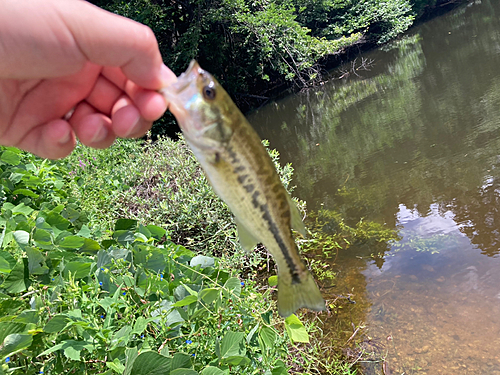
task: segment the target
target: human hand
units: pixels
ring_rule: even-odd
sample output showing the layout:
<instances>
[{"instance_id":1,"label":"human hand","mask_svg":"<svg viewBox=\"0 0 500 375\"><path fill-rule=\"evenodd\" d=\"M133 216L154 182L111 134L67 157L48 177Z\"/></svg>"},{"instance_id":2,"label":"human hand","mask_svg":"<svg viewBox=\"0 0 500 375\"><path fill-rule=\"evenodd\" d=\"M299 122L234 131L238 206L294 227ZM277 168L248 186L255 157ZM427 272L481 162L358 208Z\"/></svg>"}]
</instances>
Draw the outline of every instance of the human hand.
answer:
<instances>
[{"instance_id":1,"label":"human hand","mask_svg":"<svg viewBox=\"0 0 500 375\"><path fill-rule=\"evenodd\" d=\"M176 77L162 62L156 39L148 27L98 8L82 0L1 0L0 5L0 105L0 144L18 147L43 157L56 159L66 156L74 149L76 135L83 144L97 148L109 147L117 137L141 137L165 111L167 106L164 98L155 91L175 81Z\"/></svg>"}]
</instances>

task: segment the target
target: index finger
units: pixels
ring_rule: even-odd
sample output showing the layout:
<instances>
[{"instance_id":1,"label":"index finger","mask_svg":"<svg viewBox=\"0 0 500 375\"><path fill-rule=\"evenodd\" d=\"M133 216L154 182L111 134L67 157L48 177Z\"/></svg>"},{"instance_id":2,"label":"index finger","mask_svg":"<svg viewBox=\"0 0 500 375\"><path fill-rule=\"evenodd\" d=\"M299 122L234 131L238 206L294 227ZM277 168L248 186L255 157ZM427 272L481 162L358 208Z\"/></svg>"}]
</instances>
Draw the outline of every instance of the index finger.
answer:
<instances>
[{"instance_id":1,"label":"index finger","mask_svg":"<svg viewBox=\"0 0 500 375\"><path fill-rule=\"evenodd\" d=\"M169 69L164 66L156 38L150 28L134 21L114 14L101 9L84 1L64 1L58 1L58 9L81 52L88 60L98 65L120 67L125 76L140 86L149 89L156 90L169 84L175 76Z\"/></svg>"}]
</instances>

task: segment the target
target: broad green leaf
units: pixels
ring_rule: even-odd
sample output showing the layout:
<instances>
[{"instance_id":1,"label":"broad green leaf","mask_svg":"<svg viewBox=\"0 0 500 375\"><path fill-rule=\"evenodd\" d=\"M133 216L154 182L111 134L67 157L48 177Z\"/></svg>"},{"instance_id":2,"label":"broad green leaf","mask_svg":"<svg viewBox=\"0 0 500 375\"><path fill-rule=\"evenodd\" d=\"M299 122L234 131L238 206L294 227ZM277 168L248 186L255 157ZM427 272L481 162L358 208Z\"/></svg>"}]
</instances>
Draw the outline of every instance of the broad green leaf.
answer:
<instances>
[{"instance_id":1,"label":"broad green leaf","mask_svg":"<svg viewBox=\"0 0 500 375\"><path fill-rule=\"evenodd\" d=\"M200 297L205 303L209 304L216 300L220 294L220 290L218 289L212 288L208 288L203 290L199 293Z\"/></svg>"},{"instance_id":2,"label":"broad green leaf","mask_svg":"<svg viewBox=\"0 0 500 375\"><path fill-rule=\"evenodd\" d=\"M31 323L35 324L38 323L39 318L38 317L37 310L25 310L14 319L16 322L25 323Z\"/></svg>"},{"instance_id":3,"label":"broad green leaf","mask_svg":"<svg viewBox=\"0 0 500 375\"><path fill-rule=\"evenodd\" d=\"M131 230L135 230L137 226L137 220L131 219L118 219L115 224L115 231L125 230L126 231Z\"/></svg>"},{"instance_id":4,"label":"broad green leaf","mask_svg":"<svg viewBox=\"0 0 500 375\"><path fill-rule=\"evenodd\" d=\"M49 269L45 264L45 258L39 250L30 246L26 246L25 250L28 258L28 267L30 275L42 275L48 273Z\"/></svg>"},{"instance_id":5,"label":"broad green leaf","mask_svg":"<svg viewBox=\"0 0 500 375\"><path fill-rule=\"evenodd\" d=\"M83 239L84 243L80 249L79 250L83 252L90 253L94 254L98 252L101 248L98 242L88 238L85 238Z\"/></svg>"},{"instance_id":6,"label":"broad green leaf","mask_svg":"<svg viewBox=\"0 0 500 375\"><path fill-rule=\"evenodd\" d=\"M131 332L131 334L137 334L139 335L146 329L148 322L144 317L140 316L141 317L138 317Z\"/></svg>"},{"instance_id":7,"label":"broad green leaf","mask_svg":"<svg viewBox=\"0 0 500 375\"><path fill-rule=\"evenodd\" d=\"M18 230L13 232L13 236L17 244L22 248L26 247L28 245L29 241L29 237L30 237L28 232L22 230Z\"/></svg>"},{"instance_id":8,"label":"broad green leaf","mask_svg":"<svg viewBox=\"0 0 500 375\"><path fill-rule=\"evenodd\" d=\"M191 267L195 267L199 265L203 268L209 267L213 267L215 263L214 258L201 255L198 255L191 259L190 265Z\"/></svg>"},{"instance_id":9,"label":"broad green leaf","mask_svg":"<svg viewBox=\"0 0 500 375\"><path fill-rule=\"evenodd\" d=\"M1 154L0 159L1 160L5 163L15 166L19 164L21 159L20 158L15 152L8 150L6 150Z\"/></svg>"},{"instance_id":10,"label":"broad green leaf","mask_svg":"<svg viewBox=\"0 0 500 375\"><path fill-rule=\"evenodd\" d=\"M200 374L203 375L226 375L227 373L220 369L216 367L210 366L208 366L202 370Z\"/></svg>"},{"instance_id":11,"label":"broad green leaf","mask_svg":"<svg viewBox=\"0 0 500 375\"><path fill-rule=\"evenodd\" d=\"M145 227L150 231L152 237L156 239L156 240L160 240L166 233L166 230L160 227L153 225L149 225Z\"/></svg>"},{"instance_id":12,"label":"broad green leaf","mask_svg":"<svg viewBox=\"0 0 500 375\"><path fill-rule=\"evenodd\" d=\"M8 335L16 333L22 333L25 331L26 325L25 323L9 321L4 321L0 322L0 343L4 343L3 342Z\"/></svg>"},{"instance_id":13,"label":"broad green leaf","mask_svg":"<svg viewBox=\"0 0 500 375\"><path fill-rule=\"evenodd\" d=\"M166 325L167 327L171 327L178 323L181 323L185 321L185 320L181 315L178 310L174 309L173 309L168 313L167 318Z\"/></svg>"},{"instance_id":14,"label":"broad green leaf","mask_svg":"<svg viewBox=\"0 0 500 375\"><path fill-rule=\"evenodd\" d=\"M123 374L125 369L125 367L120 361L118 358L114 358L116 359L112 362L106 362L106 366L114 371L119 374Z\"/></svg>"},{"instance_id":15,"label":"broad green leaf","mask_svg":"<svg viewBox=\"0 0 500 375\"><path fill-rule=\"evenodd\" d=\"M280 360L276 361L277 365L274 366L271 372L271 375L288 375L288 372L285 364Z\"/></svg>"},{"instance_id":16,"label":"broad green leaf","mask_svg":"<svg viewBox=\"0 0 500 375\"><path fill-rule=\"evenodd\" d=\"M0 301L0 317L3 316L14 315L18 313L24 306L25 308L25 302L19 300L15 300L9 297L8 299L3 299L5 300Z\"/></svg>"},{"instance_id":17,"label":"broad green leaf","mask_svg":"<svg viewBox=\"0 0 500 375\"><path fill-rule=\"evenodd\" d=\"M113 249L108 252L115 260L122 259L124 259L125 260L130 252L130 250L122 248L118 249Z\"/></svg>"},{"instance_id":18,"label":"broad green leaf","mask_svg":"<svg viewBox=\"0 0 500 375\"><path fill-rule=\"evenodd\" d=\"M10 266L9 262L2 257L0 253L0 273L9 273L11 270L11 266Z\"/></svg>"},{"instance_id":19,"label":"broad green leaf","mask_svg":"<svg viewBox=\"0 0 500 375\"><path fill-rule=\"evenodd\" d=\"M262 328L259 333L260 336L267 349L271 349L274 348L276 339L277 337L276 333L272 328L268 327L262 327Z\"/></svg>"},{"instance_id":20,"label":"broad green leaf","mask_svg":"<svg viewBox=\"0 0 500 375\"><path fill-rule=\"evenodd\" d=\"M171 369L171 363L172 359L151 351L152 352L144 352L139 355L135 360L132 367L131 374L136 375L162 375L169 374Z\"/></svg>"},{"instance_id":21,"label":"broad green leaf","mask_svg":"<svg viewBox=\"0 0 500 375\"><path fill-rule=\"evenodd\" d=\"M80 230L77 234L79 236L87 238L90 238L91 234L91 232L88 226L83 224Z\"/></svg>"},{"instance_id":22,"label":"broad green leaf","mask_svg":"<svg viewBox=\"0 0 500 375\"><path fill-rule=\"evenodd\" d=\"M245 356L241 356L237 355L239 356L234 356L228 357L223 359L223 362L229 365L238 366L245 366L249 364L250 363L250 359Z\"/></svg>"},{"instance_id":23,"label":"broad green leaf","mask_svg":"<svg viewBox=\"0 0 500 375\"><path fill-rule=\"evenodd\" d=\"M125 364L125 368L123 372L123 375L131 375L132 368L135 361L138 356L138 351L137 347L133 347L135 348L127 348L125 351L125 356L126 360Z\"/></svg>"},{"instance_id":24,"label":"broad green leaf","mask_svg":"<svg viewBox=\"0 0 500 375\"><path fill-rule=\"evenodd\" d=\"M13 215L17 214L21 214L25 216L29 216L34 210L30 207L24 205L24 203L20 203L20 204L16 206L11 209Z\"/></svg>"},{"instance_id":25,"label":"broad green leaf","mask_svg":"<svg viewBox=\"0 0 500 375\"><path fill-rule=\"evenodd\" d=\"M19 293L25 291L28 287L30 283L29 280L29 275L27 267L25 267L24 261L20 260L16 265L9 274L2 285L2 287L6 289L8 293ZM27 264L27 259L25 259L25 260Z\"/></svg>"},{"instance_id":26,"label":"broad green leaf","mask_svg":"<svg viewBox=\"0 0 500 375\"><path fill-rule=\"evenodd\" d=\"M268 282L269 286L277 286L278 284L278 279L277 275L273 275L268 278Z\"/></svg>"},{"instance_id":27,"label":"broad green leaf","mask_svg":"<svg viewBox=\"0 0 500 375\"><path fill-rule=\"evenodd\" d=\"M61 213L61 215L72 223L73 223L78 219L80 218L81 214L81 212L71 207L66 207Z\"/></svg>"},{"instance_id":28,"label":"broad green leaf","mask_svg":"<svg viewBox=\"0 0 500 375\"><path fill-rule=\"evenodd\" d=\"M97 268L100 269L109 264L112 262L112 258L109 254L109 253L103 250L99 250L97 254Z\"/></svg>"},{"instance_id":29,"label":"broad green leaf","mask_svg":"<svg viewBox=\"0 0 500 375\"><path fill-rule=\"evenodd\" d=\"M135 233L134 236L136 241L143 242L147 242L148 240L148 236L147 238L144 234L140 233Z\"/></svg>"},{"instance_id":30,"label":"broad green leaf","mask_svg":"<svg viewBox=\"0 0 500 375\"><path fill-rule=\"evenodd\" d=\"M111 342L112 345L111 348L112 349L118 346L126 346L129 340L131 335L130 334L132 330L131 326L126 325L116 332Z\"/></svg>"},{"instance_id":31,"label":"broad green leaf","mask_svg":"<svg viewBox=\"0 0 500 375\"><path fill-rule=\"evenodd\" d=\"M221 354L222 358L227 358L235 356L243 356L247 353L244 345L245 335L243 332L236 332L228 331L223 338L221 342Z\"/></svg>"},{"instance_id":32,"label":"broad green leaf","mask_svg":"<svg viewBox=\"0 0 500 375\"><path fill-rule=\"evenodd\" d=\"M309 343L309 337L306 329L302 322L293 314L285 319L285 326L288 334L290 338L293 342L298 342Z\"/></svg>"},{"instance_id":33,"label":"broad green leaf","mask_svg":"<svg viewBox=\"0 0 500 375\"><path fill-rule=\"evenodd\" d=\"M24 189L20 188L22 189L17 189L12 192L13 195L17 195L19 194L30 197L34 198L38 198L40 196L31 190L27 189Z\"/></svg>"},{"instance_id":34,"label":"broad green leaf","mask_svg":"<svg viewBox=\"0 0 500 375\"><path fill-rule=\"evenodd\" d=\"M230 292L238 297L240 296L241 292L241 281L237 278L235 277L231 277L233 278L228 279L226 283L224 284L224 288L228 290Z\"/></svg>"},{"instance_id":35,"label":"broad green leaf","mask_svg":"<svg viewBox=\"0 0 500 375\"><path fill-rule=\"evenodd\" d=\"M64 329L71 320L66 314L57 314L51 319L49 321L45 326L44 329L43 327L44 332L51 333L55 333L60 331Z\"/></svg>"},{"instance_id":36,"label":"broad green leaf","mask_svg":"<svg viewBox=\"0 0 500 375\"><path fill-rule=\"evenodd\" d=\"M173 304L173 306L178 307L189 305L196 302L198 299L198 297L193 295L188 295L180 301L177 301L177 302Z\"/></svg>"},{"instance_id":37,"label":"broad green leaf","mask_svg":"<svg viewBox=\"0 0 500 375\"><path fill-rule=\"evenodd\" d=\"M146 242L152 236L151 233L148 228L141 224L139 224L138 229L139 233L146 237Z\"/></svg>"},{"instance_id":38,"label":"broad green leaf","mask_svg":"<svg viewBox=\"0 0 500 375\"><path fill-rule=\"evenodd\" d=\"M190 367L191 367L191 358L193 357L185 353L175 353L172 359L171 364L171 370L179 369L181 368L186 369Z\"/></svg>"},{"instance_id":39,"label":"broad green leaf","mask_svg":"<svg viewBox=\"0 0 500 375\"><path fill-rule=\"evenodd\" d=\"M177 369L170 372L170 375L196 375L200 374L196 371L191 369L179 368L181 369Z\"/></svg>"},{"instance_id":40,"label":"broad green leaf","mask_svg":"<svg viewBox=\"0 0 500 375\"><path fill-rule=\"evenodd\" d=\"M52 211L46 216L46 222L53 227L54 227L60 230L65 230L71 225L70 221L66 219L59 213Z\"/></svg>"},{"instance_id":41,"label":"broad green leaf","mask_svg":"<svg viewBox=\"0 0 500 375\"><path fill-rule=\"evenodd\" d=\"M82 262L75 261L67 263L64 269L64 277L68 277L70 271L71 275L77 279L80 279L90 275L91 263L89 262Z\"/></svg>"},{"instance_id":42,"label":"broad green leaf","mask_svg":"<svg viewBox=\"0 0 500 375\"><path fill-rule=\"evenodd\" d=\"M161 251L157 249L152 249L150 255L144 267L158 273L163 271L167 265L167 263L165 260L164 256Z\"/></svg>"},{"instance_id":43,"label":"broad green leaf","mask_svg":"<svg viewBox=\"0 0 500 375\"><path fill-rule=\"evenodd\" d=\"M0 358L3 358L9 356L22 350L29 347L32 343L33 339L31 335L27 334L21 334L15 333L7 336L4 340L2 345L0 345Z\"/></svg>"},{"instance_id":44,"label":"broad green leaf","mask_svg":"<svg viewBox=\"0 0 500 375\"><path fill-rule=\"evenodd\" d=\"M250 331L246 338L247 344L250 344L256 332L260 325L258 322L253 329Z\"/></svg>"},{"instance_id":45,"label":"broad green leaf","mask_svg":"<svg viewBox=\"0 0 500 375\"><path fill-rule=\"evenodd\" d=\"M117 240L117 242L125 246L132 243L135 239L134 232L127 230L116 230L113 234L113 238Z\"/></svg>"},{"instance_id":46,"label":"broad green leaf","mask_svg":"<svg viewBox=\"0 0 500 375\"><path fill-rule=\"evenodd\" d=\"M90 343L85 341L69 340L65 340L60 343L46 350L38 355L39 357L44 356L59 350L63 350L64 355L68 358L73 360L80 361L80 354L83 349L93 350L93 345Z\"/></svg>"},{"instance_id":47,"label":"broad green leaf","mask_svg":"<svg viewBox=\"0 0 500 375\"><path fill-rule=\"evenodd\" d=\"M192 289L192 288L185 284L182 284L182 285L190 295L197 296L198 296L198 292Z\"/></svg>"},{"instance_id":48,"label":"broad green leaf","mask_svg":"<svg viewBox=\"0 0 500 375\"><path fill-rule=\"evenodd\" d=\"M6 260L8 263L10 267L10 269L13 269L15 266L17 262L16 260L9 252L5 251L0 251L0 257Z\"/></svg>"},{"instance_id":49,"label":"broad green leaf","mask_svg":"<svg viewBox=\"0 0 500 375\"><path fill-rule=\"evenodd\" d=\"M60 242L58 246L65 249L70 249L77 250L81 248L84 244L85 242L83 237L76 236L72 235L66 237L65 236L61 242Z\"/></svg>"},{"instance_id":50,"label":"broad green leaf","mask_svg":"<svg viewBox=\"0 0 500 375\"><path fill-rule=\"evenodd\" d=\"M48 245L52 244L52 238L51 233L43 229L37 228L36 229L33 236L33 240L43 245Z\"/></svg>"},{"instance_id":51,"label":"broad green leaf","mask_svg":"<svg viewBox=\"0 0 500 375\"><path fill-rule=\"evenodd\" d=\"M107 249L113 245L116 245L117 243L117 241L113 239L109 239L107 240L103 240L102 239L101 244L104 249Z\"/></svg>"}]
</instances>

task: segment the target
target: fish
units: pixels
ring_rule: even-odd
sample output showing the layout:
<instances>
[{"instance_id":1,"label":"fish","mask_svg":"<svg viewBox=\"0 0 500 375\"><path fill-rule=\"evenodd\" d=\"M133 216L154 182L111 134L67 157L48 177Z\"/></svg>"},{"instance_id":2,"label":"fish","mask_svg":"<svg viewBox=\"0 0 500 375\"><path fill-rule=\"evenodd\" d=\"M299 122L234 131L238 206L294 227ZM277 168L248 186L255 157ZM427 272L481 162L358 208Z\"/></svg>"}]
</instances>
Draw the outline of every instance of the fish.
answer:
<instances>
[{"instance_id":1,"label":"fish","mask_svg":"<svg viewBox=\"0 0 500 375\"><path fill-rule=\"evenodd\" d=\"M235 218L240 244L245 251L250 252L258 243L262 243L275 260L278 272L278 291L277 302L279 315L286 318L302 307L317 311L325 310L325 302L313 277L301 259L292 232L292 228L305 235L305 228L298 209L283 185L273 163L260 138L225 90L211 74L201 68L194 59L186 71L179 76L176 82L159 91L165 98L170 111L177 120L186 141L199 162L215 192L229 207Z\"/></svg>"}]
</instances>

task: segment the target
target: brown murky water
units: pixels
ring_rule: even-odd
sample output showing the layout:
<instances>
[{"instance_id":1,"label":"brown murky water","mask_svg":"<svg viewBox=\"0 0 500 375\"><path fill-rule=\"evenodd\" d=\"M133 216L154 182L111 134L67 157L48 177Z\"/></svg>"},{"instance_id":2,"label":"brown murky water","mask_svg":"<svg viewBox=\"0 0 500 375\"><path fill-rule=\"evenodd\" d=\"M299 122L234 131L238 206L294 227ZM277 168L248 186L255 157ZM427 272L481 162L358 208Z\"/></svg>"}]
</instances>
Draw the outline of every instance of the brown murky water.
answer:
<instances>
[{"instance_id":1,"label":"brown murky water","mask_svg":"<svg viewBox=\"0 0 500 375\"><path fill-rule=\"evenodd\" d=\"M332 331L344 330L344 336L331 338L344 344L357 326L362 325L365 337L369 337L371 348L386 358L386 373L401 374L500 374L500 178L500 1L485 0L473 2L447 15L417 27L400 40L363 56L333 74L332 80L320 88L285 98L254 113L250 119L260 134L281 152L283 161L292 163L295 168L296 195L307 201L310 209L327 208L341 212L351 224L362 218L376 220L400 231L401 240L376 248L365 246L354 247L332 259L323 259L338 273L337 282L330 295L351 293L357 304L344 304L342 315L345 323L330 318ZM365 361L366 374L383 374L382 362Z\"/></svg>"}]
</instances>

